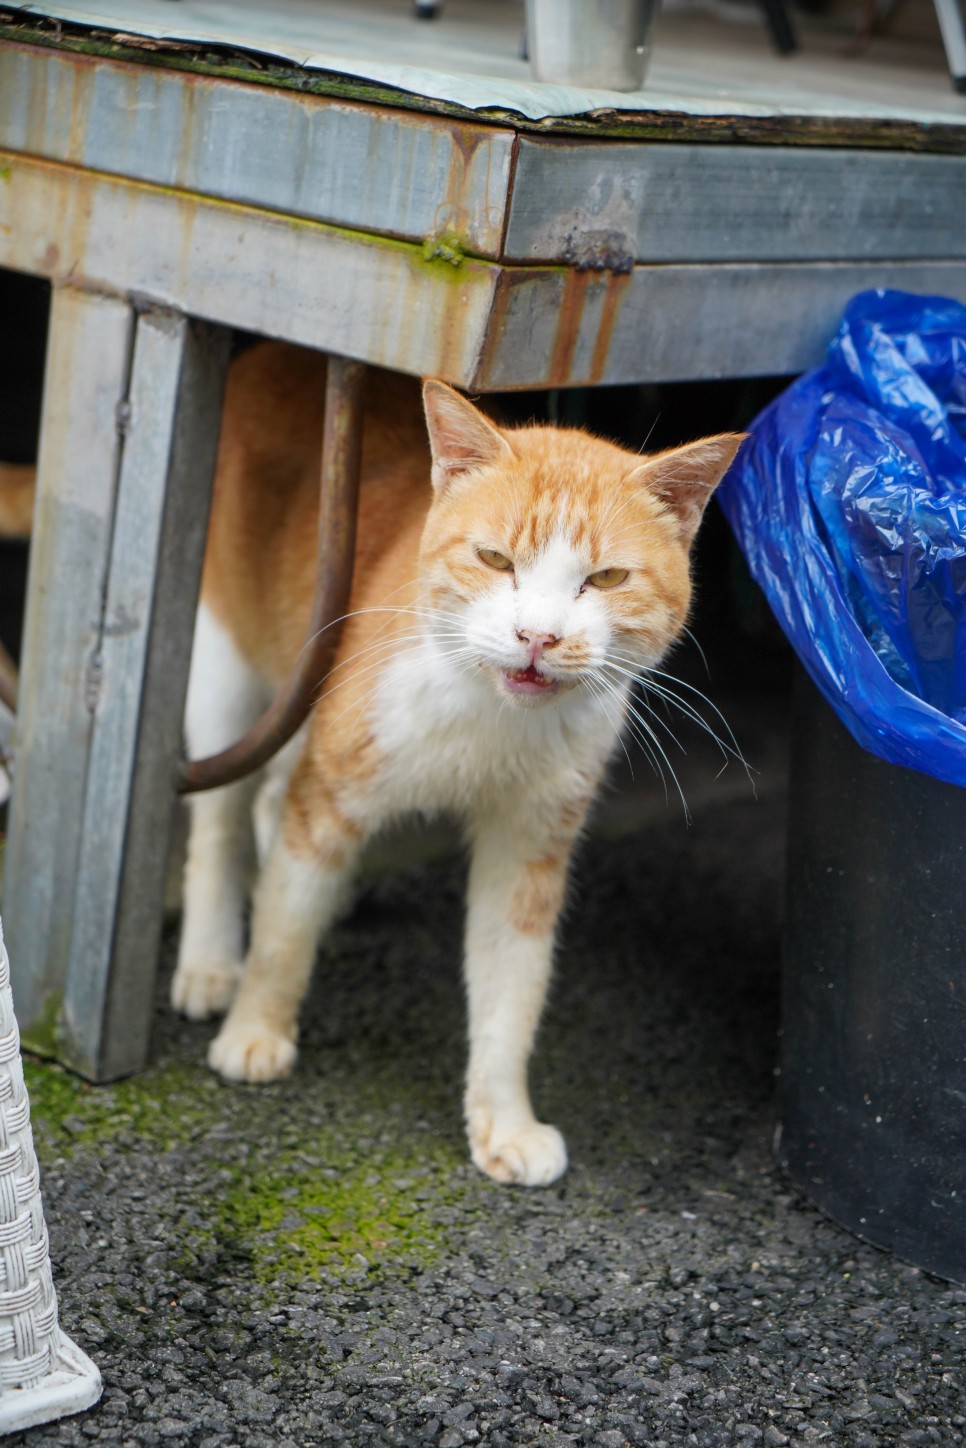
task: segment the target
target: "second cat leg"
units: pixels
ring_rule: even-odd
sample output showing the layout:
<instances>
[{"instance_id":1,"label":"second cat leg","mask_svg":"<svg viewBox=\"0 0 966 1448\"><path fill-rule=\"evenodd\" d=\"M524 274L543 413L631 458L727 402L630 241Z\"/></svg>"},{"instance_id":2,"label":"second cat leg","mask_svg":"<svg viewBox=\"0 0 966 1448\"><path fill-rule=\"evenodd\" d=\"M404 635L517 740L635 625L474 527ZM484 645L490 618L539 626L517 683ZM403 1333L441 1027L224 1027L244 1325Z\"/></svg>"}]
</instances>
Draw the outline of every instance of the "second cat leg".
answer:
<instances>
[{"instance_id":1,"label":"second cat leg","mask_svg":"<svg viewBox=\"0 0 966 1448\"><path fill-rule=\"evenodd\" d=\"M558 839L539 843L505 827L493 826L477 831L470 874L465 965L468 998L470 1051L465 1103L467 1129L474 1164L496 1180L531 1185L549 1184L566 1170L567 1156L564 1139L555 1127L538 1122L531 1107L526 1071L550 976L554 932L564 892L570 847Z\"/></svg>"},{"instance_id":2,"label":"second cat leg","mask_svg":"<svg viewBox=\"0 0 966 1448\"><path fill-rule=\"evenodd\" d=\"M209 1065L227 1079L254 1082L275 1080L290 1073L297 1056L298 1013L310 981L319 939L337 913L351 878L362 834L344 817L314 778L304 756L290 783L277 830L254 895L250 945L242 981L228 1016L209 1050Z\"/></svg>"},{"instance_id":3,"label":"second cat leg","mask_svg":"<svg viewBox=\"0 0 966 1448\"><path fill-rule=\"evenodd\" d=\"M202 1019L227 1009L240 979L244 948L245 873L251 848L251 807L256 781L247 780L189 797L190 825L183 894L183 916L178 962L171 989L172 1006L191 1019ZM192 656L186 712L186 737L191 758L213 754L235 742L258 716L266 700L266 690L210 610L202 605L198 612Z\"/></svg>"}]
</instances>

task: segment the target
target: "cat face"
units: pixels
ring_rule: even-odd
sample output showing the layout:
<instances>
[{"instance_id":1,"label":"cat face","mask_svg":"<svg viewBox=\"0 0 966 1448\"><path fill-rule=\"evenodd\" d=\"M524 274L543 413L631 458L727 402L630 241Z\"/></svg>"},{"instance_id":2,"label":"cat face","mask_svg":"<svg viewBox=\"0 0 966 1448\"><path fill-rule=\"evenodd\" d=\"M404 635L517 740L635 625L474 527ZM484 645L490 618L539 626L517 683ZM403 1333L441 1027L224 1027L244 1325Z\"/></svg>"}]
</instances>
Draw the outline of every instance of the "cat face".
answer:
<instances>
[{"instance_id":1,"label":"cat face","mask_svg":"<svg viewBox=\"0 0 966 1448\"><path fill-rule=\"evenodd\" d=\"M628 671L654 668L684 627L690 601L689 548L706 502L741 442L740 436L722 435L646 460L580 431L535 426L503 433L444 383L426 382L424 396L433 460L434 499L422 538L421 573L426 596L449 639L456 638L505 699L519 706L543 705L578 687L606 692Z\"/></svg>"}]
</instances>

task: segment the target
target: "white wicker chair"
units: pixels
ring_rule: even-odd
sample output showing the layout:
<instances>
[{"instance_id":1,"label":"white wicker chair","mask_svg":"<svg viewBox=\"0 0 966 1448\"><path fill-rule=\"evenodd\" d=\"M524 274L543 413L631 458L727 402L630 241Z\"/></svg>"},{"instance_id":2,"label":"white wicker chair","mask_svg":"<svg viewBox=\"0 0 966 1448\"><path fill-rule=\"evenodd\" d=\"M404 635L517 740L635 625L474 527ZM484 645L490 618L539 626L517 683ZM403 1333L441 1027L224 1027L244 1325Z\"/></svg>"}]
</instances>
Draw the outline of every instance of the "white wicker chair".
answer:
<instances>
[{"instance_id":1,"label":"white wicker chair","mask_svg":"<svg viewBox=\"0 0 966 1448\"><path fill-rule=\"evenodd\" d=\"M9 966L0 923L0 1433L13 1432L90 1407L99 1399L102 1390L99 1369L59 1328L37 1164L31 1132L29 1102L23 1074L19 1035L10 987Z\"/></svg>"}]
</instances>

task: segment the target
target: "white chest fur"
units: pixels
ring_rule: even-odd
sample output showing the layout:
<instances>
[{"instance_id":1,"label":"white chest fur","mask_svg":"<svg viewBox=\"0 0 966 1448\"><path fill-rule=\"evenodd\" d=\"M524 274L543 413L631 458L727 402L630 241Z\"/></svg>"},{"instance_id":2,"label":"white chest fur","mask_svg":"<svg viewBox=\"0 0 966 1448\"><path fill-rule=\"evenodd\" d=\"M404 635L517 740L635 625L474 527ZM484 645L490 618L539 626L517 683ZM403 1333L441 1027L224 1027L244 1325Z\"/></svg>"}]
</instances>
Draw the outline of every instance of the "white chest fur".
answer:
<instances>
[{"instance_id":1,"label":"white chest fur","mask_svg":"<svg viewBox=\"0 0 966 1448\"><path fill-rule=\"evenodd\" d=\"M592 790L618 736L613 703L607 712L593 695L578 687L533 708L500 696L497 684L478 663L455 663L429 638L402 652L390 663L373 699L373 730L382 759L378 789L392 810L454 811L463 814L494 808L506 809L515 796L530 809L558 806L563 801L584 797Z\"/></svg>"}]
</instances>

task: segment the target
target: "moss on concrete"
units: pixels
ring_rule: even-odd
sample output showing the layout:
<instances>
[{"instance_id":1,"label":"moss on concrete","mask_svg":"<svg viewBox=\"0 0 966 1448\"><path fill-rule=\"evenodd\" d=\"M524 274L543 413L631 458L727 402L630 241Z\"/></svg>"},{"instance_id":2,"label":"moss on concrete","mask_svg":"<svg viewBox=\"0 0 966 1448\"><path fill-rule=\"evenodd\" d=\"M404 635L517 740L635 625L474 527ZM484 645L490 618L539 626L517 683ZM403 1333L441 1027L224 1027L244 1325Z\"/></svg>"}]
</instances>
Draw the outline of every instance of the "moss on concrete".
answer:
<instances>
[{"instance_id":1,"label":"moss on concrete","mask_svg":"<svg viewBox=\"0 0 966 1448\"><path fill-rule=\"evenodd\" d=\"M53 1062L25 1056L24 1069L31 1107L31 1118L41 1151L47 1143L63 1152L66 1146L98 1143L131 1132L147 1144L159 1149L187 1140L211 1119L194 1072L174 1064L108 1085L93 1086Z\"/></svg>"},{"instance_id":2,"label":"moss on concrete","mask_svg":"<svg viewBox=\"0 0 966 1448\"><path fill-rule=\"evenodd\" d=\"M444 1144L434 1143L434 1160L395 1150L381 1150L363 1160L347 1152L344 1144L332 1143L334 1151L324 1153L327 1165L313 1170L279 1159L270 1170L235 1175L218 1205L213 1228L218 1239L236 1249L243 1245L256 1277L265 1282L308 1279L362 1272L372 1275L427 1267L448 1244L450 1231L434 1210L440 1203L440 1183L450 1180L457 1162ZM413 1176L421 1177L423 1189L413 1191Z\"/></svg>"},{"instance_id":3,"label":"moss on concrete","mask_svg":"<svg viewBox=\"0 0 966 1448\"><path fill-rule=\"evenodd\" d=\"M452 1231L448 1221L453 1176L464 1160L459 1142L411 1130L404 1144L364 1135L372 1120L392 1121L393 1112L371 1080L353 1115L337 1124L292 1127L273 1092L225 1087L206 1070L173 1063L107 1086L92 1086L52 1062L24 1058L33 1125L42 1166L55 1158L89 1153L114 1162L132 1152L153 1156L162 1174L191 1172L193 1200L205 1202L200 1223L178 1224L173 1256L183 1270L206 1260L241 1260L262 1285L284 1289L297 1281L399 1272L427 1267L444 1250ZM238 1117L238 1140L252 1142L252 1119L259 1121L260 1145L239 1159L229 1125Z\"/></svg>"}]
</instances>

